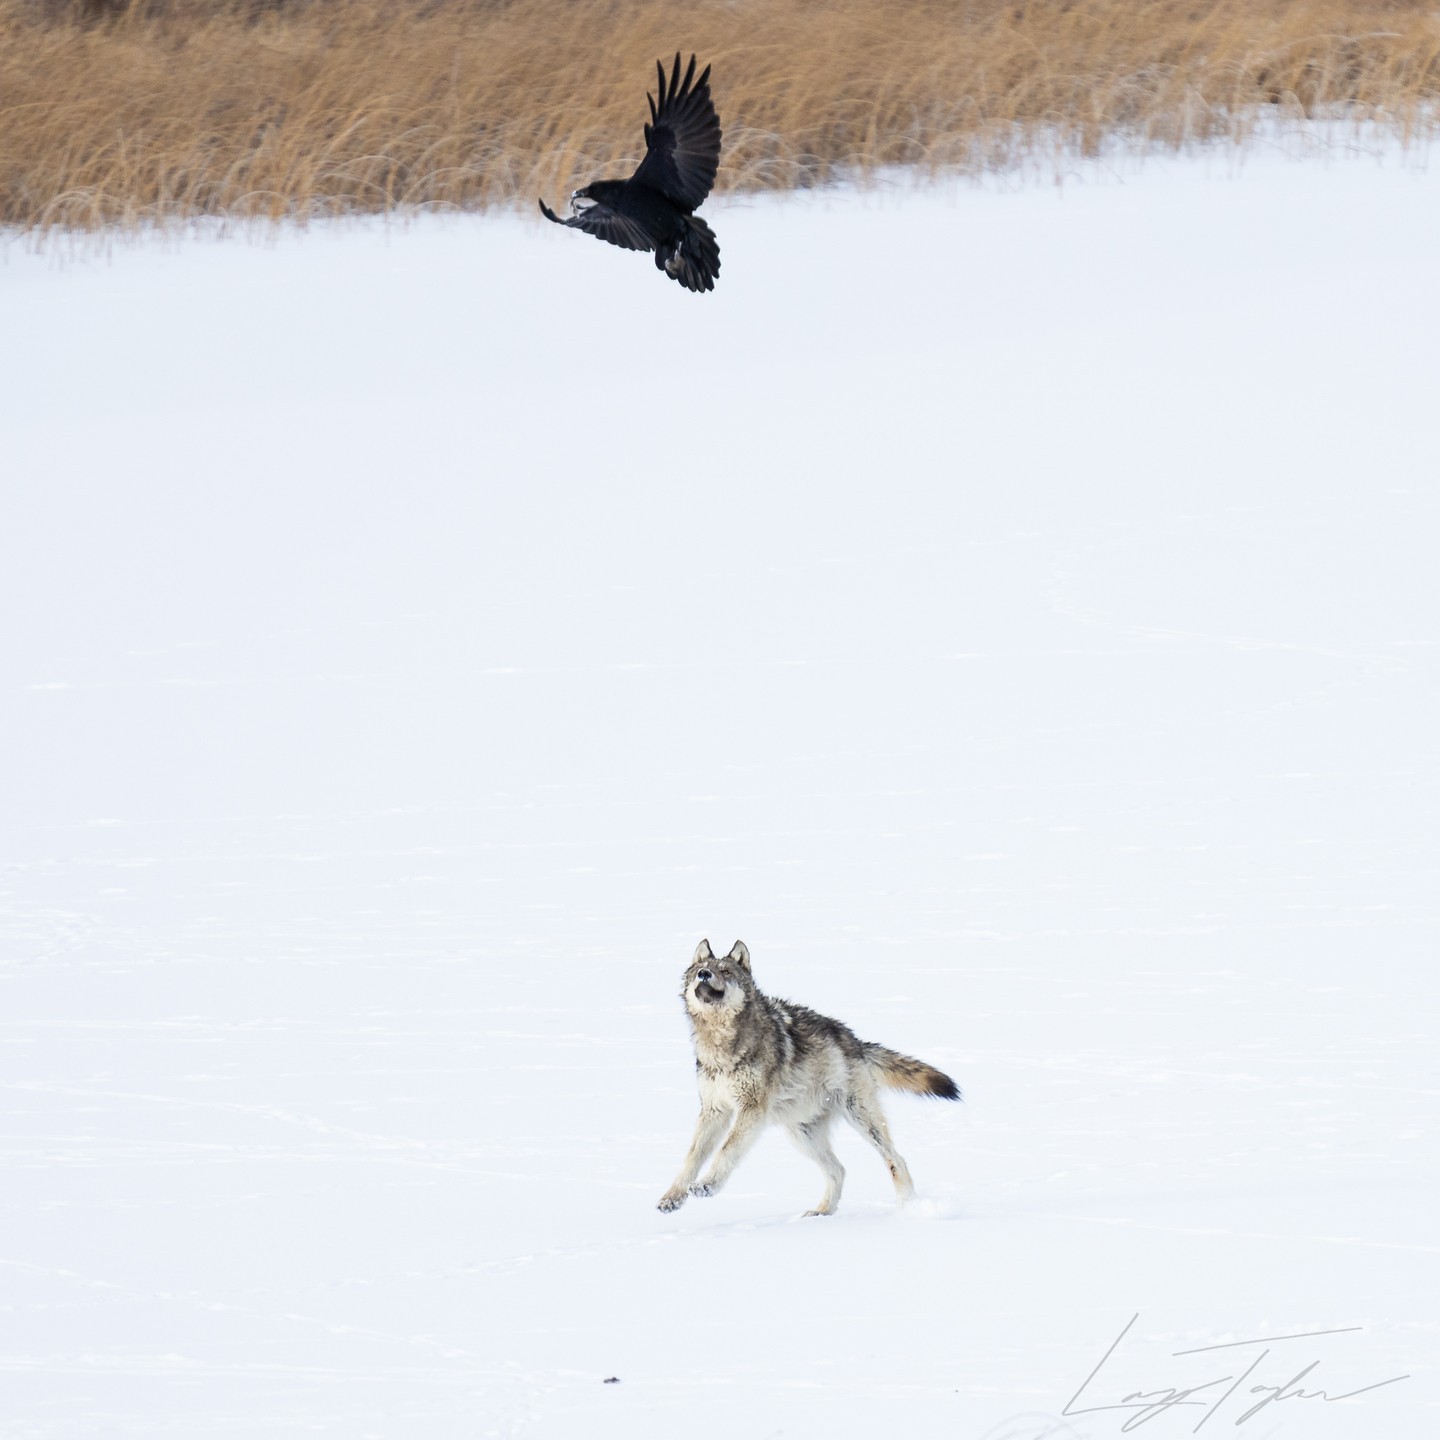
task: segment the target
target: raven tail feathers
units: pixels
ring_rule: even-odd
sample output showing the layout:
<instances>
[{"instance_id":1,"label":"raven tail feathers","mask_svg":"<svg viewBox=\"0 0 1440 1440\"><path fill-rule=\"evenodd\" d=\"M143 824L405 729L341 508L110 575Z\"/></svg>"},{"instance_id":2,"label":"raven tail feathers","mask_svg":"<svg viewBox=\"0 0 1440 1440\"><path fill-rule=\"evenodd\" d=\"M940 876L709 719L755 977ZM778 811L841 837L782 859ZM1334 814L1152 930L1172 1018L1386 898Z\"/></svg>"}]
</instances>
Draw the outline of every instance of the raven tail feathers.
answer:
<instances>
[{"instance_id":1,"label":"raven tail feathers","mask_svg":"<svg viewBox=\"0 0 1440 1440\"><path fill-rule=\"evenodd\" d=\"M712 291L720 269L719 245L715 234L704 220L692 215L686 218L686 227L680 238L671 245L658 247L656 254L656 264L672 278L694 293Z\"/></svg>"}]
</instances>

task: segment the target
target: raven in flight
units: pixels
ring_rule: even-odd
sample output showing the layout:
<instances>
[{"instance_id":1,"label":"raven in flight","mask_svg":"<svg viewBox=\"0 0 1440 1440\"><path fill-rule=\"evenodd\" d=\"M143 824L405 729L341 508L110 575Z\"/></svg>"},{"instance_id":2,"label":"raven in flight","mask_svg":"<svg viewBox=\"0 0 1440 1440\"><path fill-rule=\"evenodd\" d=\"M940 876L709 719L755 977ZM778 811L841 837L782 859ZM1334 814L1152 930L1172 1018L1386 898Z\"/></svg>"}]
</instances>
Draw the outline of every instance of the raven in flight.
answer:
<instances>
[{"instance_id":1,"label":"raven in flight","mask_svg":"<svg viewBox=\"0 0 1440 1440\"><path fill-rule=\"evenodd\" d=\"M709 90L709 65L695 82L696 58L692 55L682 82L678 52L668 82L662 62L657 61L659 101L647 94L652 122L644 127L647 154L629 180L598 180L571 194L571 216L563 220L541 200L539 209L552 222L579 229L622 248L654 252L656 266L692 292L712 291L720 266L718 242L708 223L692 214L708 195L718 168L722 132Z\"/></svg>"}]
</instances>

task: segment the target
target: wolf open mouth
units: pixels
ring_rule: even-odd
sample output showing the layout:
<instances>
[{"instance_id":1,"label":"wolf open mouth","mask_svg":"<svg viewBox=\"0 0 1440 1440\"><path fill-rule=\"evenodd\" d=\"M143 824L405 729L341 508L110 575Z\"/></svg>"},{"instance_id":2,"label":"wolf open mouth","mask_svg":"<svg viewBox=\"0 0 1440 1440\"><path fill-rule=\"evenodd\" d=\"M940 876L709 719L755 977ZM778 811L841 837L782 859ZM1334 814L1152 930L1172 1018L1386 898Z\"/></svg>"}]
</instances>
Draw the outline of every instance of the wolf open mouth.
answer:
<instances>
[{"instance_id":1,"label":"wolf open mouth","mask_svg":"<svg viewBox=\"0 0 1440 1440\"><path fill-rule=\"evenodd\" d=\"M715 1003L722 999L724 994L724 987L718 988L706 981L702 980L697 982L695 989L695 993L698 998L708 1003Z\"/></svg>"}]
</instances>

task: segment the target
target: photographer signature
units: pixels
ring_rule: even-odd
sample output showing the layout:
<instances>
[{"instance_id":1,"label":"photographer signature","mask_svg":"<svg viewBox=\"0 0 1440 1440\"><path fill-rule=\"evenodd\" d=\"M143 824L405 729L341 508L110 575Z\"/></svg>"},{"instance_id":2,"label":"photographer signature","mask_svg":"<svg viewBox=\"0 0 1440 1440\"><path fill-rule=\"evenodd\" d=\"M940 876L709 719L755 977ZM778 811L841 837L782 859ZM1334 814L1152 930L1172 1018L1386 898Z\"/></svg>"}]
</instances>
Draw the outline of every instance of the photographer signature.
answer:
<instances>
[{"instance_id":1,"label":"photographer signature","mask_svg":"<svg viewBox=\"0 0 1440 1440\"><path fill-rule=\"evenodd\" d=\"M1305 1388L1321 1361L1317 1359L1301 1366L1279 1384L1263 1382L1287 1370L1294 1357L1261 1371L1277 1347L1302 1340L1363 1330L1361 1326L1235 1341L1173 1352L1173 1358L1227 1350L1242 1351L1237 1360L1247 1359L1250 1347L1262 1347L1242 1371L1203 1379L1199 1383L1135 1391L1107 1403L1081 1404L1082 1398L1090 1401L1092 1389L1104 1390L1096 1381L1140 1316L1132 1317L1061 1411L1062 1416L1070 1417L1116 1411L1129 1412L1119 1431L1126 1434L1173 1410L1203 1410L1191 1432L1198 1432L1235 1396L1231 1409L1245 1407L1232 1421L1238 1427L1275 1405L1292 1400L1316 1400L1327 1403L1348 1399L1408 1379L1408 1375L1396 1376L1333 1394L1322 1388Z\"/></svg>"}]
</instances>

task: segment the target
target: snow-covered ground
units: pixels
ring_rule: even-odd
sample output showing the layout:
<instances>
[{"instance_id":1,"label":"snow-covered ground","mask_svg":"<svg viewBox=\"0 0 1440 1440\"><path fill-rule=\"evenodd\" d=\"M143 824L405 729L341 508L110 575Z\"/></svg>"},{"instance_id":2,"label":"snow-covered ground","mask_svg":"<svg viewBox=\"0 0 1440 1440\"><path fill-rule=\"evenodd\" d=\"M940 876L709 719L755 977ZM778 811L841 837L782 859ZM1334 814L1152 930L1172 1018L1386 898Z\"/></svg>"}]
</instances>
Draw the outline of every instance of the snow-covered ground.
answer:
<instances>
[{"instance_id":1,"label":"snow-covered ground","mask_svg":"<svg viewBox=\"0 0 1440 1440\"><path fill-rule=\"evenodd\" d=\"M712 204L725 270L713 297L688 296L639 258L519 217L317 228L276 241L154 241L64 263L12 243L0 258L4 652L0 910L0 1436L817 1438L1181 1437L1426 1440L1440 1433L1435 1027L1440 906L1440 448L1440 175L1396 156L1305 161L1262 150L1245 162L1184 157L1066 183ZM953 1073L964 1107L892 1095L887 1108L923 1199L897 1213L879 1161L846 1131L847 1194L833 1220L796 1219L819 1196L819 1172L772 1133L721 1196L657 1214L696 1108L678 978L699 937L749 943L760 983ZM1218 1378L1181 1410L1094 1408ZM1315 1361L1300 1387L1358 1397L1257 1403Z\"/></svg>"}]
</instances>

